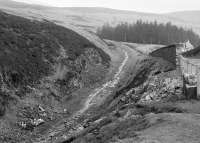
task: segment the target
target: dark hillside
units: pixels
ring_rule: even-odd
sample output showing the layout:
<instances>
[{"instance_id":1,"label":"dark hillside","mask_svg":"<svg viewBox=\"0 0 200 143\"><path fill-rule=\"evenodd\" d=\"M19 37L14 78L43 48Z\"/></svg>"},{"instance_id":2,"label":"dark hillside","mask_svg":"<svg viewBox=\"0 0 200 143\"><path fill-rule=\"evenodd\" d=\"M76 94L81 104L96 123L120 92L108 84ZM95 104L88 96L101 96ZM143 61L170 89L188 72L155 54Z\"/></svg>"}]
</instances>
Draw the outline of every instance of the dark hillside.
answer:
<instances>
[{"instance_id":1,"label":"dark hillside","mask_svg":"<svg viewBox=\"0 0 200 143\"><path fill-rule=\"evenodd\" d=\"M83 53L86 48L97 48L85 39L81 37L77 34L69 30L49 22L42 22L32 21L22 18L16 16L12 16L4 13L0 13L0 51L1 49L0 58L0 65L2 73L6 76L5 74L9 74L10 80L12 80L13 84L17 84L18 81L21 84L31 84L37 81L42 77L47 75L53 72L53 68L51 65L61 61L56 60L59 58L61 45L66 49L67 58L62 60L67 64L74 61ZM109 61L109 57L105 54L99 48L98 51L102 57L103 61L101 62L106 65Z\"/></svg>"},{"instance_id":2,"label":"dark hillside","mask_svg":"<svg viewBox=\"0 0 200 143\"><path fill-rule=\"evenodd\" d=\"M110 62L110 58L106 53L78 34L73 31L46 21L34 21L0 12L0 124L0 141L13 142L22 142L23 138L29 139L30 135L35 128L39 127L39 134L44 131L49 127L48 123L51 122L53 124L76 110L80 107L81 102L86 94L78 94L78 96L73 96L73 93L79 90L85 90L90 87L102 82L108 70ZM40 128L41 123L45 124Z\"/></svg>"}]
</instances>

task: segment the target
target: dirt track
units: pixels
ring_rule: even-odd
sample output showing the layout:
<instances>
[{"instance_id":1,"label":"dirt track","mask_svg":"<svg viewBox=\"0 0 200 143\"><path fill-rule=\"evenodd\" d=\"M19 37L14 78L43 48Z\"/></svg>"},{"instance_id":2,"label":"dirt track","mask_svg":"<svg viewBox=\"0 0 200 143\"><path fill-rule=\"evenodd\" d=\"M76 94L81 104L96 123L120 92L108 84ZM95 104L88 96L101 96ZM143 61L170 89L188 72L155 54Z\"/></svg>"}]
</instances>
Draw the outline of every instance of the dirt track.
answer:
<instances>
[{"instance_id":1,"label":"dirt track","mask_svg":"<svg viewBox=\"0 0 200 143\"><path fill-rule=\"evenodd\" d=\"M77 112L63 122L59 125L54 126L48 133L41 138L34 142L36 143L38 142L43 143L60 142L60 141L68 139L68 138L84 129L81 123L78 121L87 110L93 108L93 106L98 106L102 104L109 95L113 93L113 91L116 91L117 85L121 84L122 82L125 83L129 80L128 77L130 77L126 74L130 74L130 72L134 67L137 63L138 59L142 56L139 52L129 48L129 47L117 42L113 42L113 44L120 48L123 53L123 60L119 66L112 79L108 81L100 87L95 89L88 97L88 98L85 102L83 107Z\"/></svg>"}]
</instances>

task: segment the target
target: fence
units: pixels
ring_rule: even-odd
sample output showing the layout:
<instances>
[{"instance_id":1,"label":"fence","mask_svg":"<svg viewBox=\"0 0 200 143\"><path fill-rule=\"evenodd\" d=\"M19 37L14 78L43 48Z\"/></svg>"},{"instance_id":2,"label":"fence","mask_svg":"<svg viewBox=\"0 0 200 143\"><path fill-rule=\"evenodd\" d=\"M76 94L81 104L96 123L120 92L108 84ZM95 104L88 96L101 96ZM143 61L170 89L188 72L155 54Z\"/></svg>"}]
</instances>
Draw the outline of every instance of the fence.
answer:
<instances>
[{"instance_id":1,"label":"fence","mask_svg":"<svg viewBox=\"0 0 200 143\"><path fill-rule=\"evenodd\" d=\"M200 62L199 64L192 61L192 60L185 58L181 55L180 54L177 58L178 65L176 65L180 67L181 74L184 75L191 75L195 77L196 81L197 91L197 95L199 99L200 95L200 64L199 66Z\"/></svg>"}]
</instances>

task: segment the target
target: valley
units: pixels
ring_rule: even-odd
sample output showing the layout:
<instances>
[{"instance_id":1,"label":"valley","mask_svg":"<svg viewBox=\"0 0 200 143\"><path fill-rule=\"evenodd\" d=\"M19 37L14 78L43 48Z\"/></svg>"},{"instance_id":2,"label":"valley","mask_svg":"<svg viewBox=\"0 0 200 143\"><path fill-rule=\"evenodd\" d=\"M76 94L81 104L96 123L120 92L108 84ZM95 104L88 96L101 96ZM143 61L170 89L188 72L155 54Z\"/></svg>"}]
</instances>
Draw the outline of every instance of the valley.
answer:
<instances>
[{"instance_id":1,"label":"valley","mask_svg":"<svg viewBox=\"0 0 200 143\"><path fill-rule=\"evenodd\" d=\"M176 65L177 48L187 48L185 43L171 43L172 45L157 44L149 43L132 43L123 37L125 41L102 39L97 35L96 30L101 26L107 22L114 26L122 22L132 23L140 19L150 21L156 20L160 23L172 22L175 25L166 24L166 29L171 28L177 29L174 25L183 26L187 29L192 28L198 33L200 28L198 21L191 21L190 18L181 15L181 13L169 14L155 14L126 11L95 7L91 8L84 7L80 8L75 7L65 8L50 7L21 3L8 0L0 0L0 120L0 143L147 143L199 143L200 131L199 99L188 99L184 92L184 86L183 77L179 66ZM182 55L186 57L193 63L198 64L199 52L199 46ZM140 29L134 33L139 35ZM143 24L149 28L148 23ZM184 32L182 28L179 32ZM159 42L159 36L157 38Z\"/></svg>"}]
</instances>

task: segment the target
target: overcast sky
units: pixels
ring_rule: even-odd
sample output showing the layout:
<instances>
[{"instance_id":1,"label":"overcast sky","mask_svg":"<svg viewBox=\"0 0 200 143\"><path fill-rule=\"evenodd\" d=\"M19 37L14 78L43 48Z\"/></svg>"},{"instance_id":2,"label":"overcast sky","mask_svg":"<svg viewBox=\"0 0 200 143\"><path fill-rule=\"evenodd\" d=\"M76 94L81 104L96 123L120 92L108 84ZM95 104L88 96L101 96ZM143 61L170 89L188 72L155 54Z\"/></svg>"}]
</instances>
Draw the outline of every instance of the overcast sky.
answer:
<instances>
[{"instance_id":1,"label":"overcast sky","mask_svg":"<svg viewBox=\"0 0 200 143\"><path fill-rule=\"evenodd\" d=\"M115 9L130 10L144 12L161 13L177 11L194 10L200 10L200 0L14 0L24 2L38 4L51 6L62 7L106 7Z\"/></svg>"}]
</instances>

